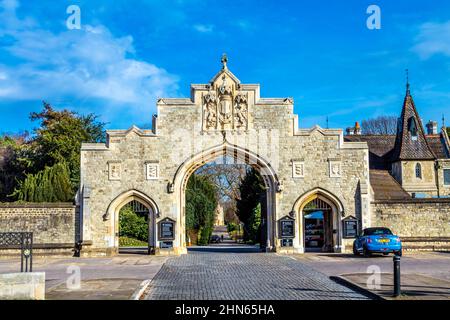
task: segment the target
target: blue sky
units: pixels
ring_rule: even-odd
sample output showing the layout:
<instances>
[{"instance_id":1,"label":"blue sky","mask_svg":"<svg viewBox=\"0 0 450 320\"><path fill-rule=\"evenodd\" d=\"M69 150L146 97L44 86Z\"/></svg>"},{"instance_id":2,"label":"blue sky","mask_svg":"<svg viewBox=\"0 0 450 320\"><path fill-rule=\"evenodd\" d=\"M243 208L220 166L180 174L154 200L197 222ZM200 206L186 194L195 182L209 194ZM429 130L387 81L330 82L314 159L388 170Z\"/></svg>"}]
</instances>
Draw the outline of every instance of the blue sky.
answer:
<instances>
[{"instance_id":1,"label":"blue sky","mask_svg":"<svg viewBox=\"0 0 450 320\"><path fill-rule=\"evenodd\" d=\"M330 128L344 128L364 119L382 115L399 115L405 91L405 69L409 67L413 96L423 120L440 120L443 114L450 120L450 2L446 0L421 1L409 0L383 1L379 0L327 1L214 1L198 0L158 1L42 0L38 1L0 0L0 132L17 132L31 129L36 125L29 121L28 114L41 109L41 101L46 100L59 109L68 108L83 113L94 112L112 128L128 128L133 124L146 127L151 121L151 115L156 112L155 102L157 97L188 97L190 83L206 83L220 69L220 55L225 52L229 55L229 69L244 83L260 83L262 97L293 97L300 127L325 126L328 115ZM381 9L381 30L370 30L366 27L367 7L376 3ZM81 30L67 30L67 7L73 3L81 8Z\"/></svg>"}]
</instances>

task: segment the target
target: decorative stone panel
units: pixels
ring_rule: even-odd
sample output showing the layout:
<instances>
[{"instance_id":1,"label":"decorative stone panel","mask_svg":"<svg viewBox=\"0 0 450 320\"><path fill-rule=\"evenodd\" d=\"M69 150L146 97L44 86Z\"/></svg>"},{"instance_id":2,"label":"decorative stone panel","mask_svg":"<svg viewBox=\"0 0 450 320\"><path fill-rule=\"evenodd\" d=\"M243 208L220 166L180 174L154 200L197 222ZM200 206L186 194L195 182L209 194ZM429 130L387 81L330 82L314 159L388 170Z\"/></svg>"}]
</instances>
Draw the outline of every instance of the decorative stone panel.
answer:
<instances>
[{"instance_id":1,"label":"decorative stone panel","mask_svg":"<svg viewBox=\"0 0 450 320\"><path fill-rule=\"evenodd\" d=\"M305 171L304 165L304 161L294 160L292 162L292 174L293 178L304 178L304 173L305 175L304 169Z\"/></svg>"},{"instance_id":2,"label":"decorative stone panel","mask_svg":"<svg viewBox=\"0 0 450 320\"><path fill-rule=\"evenodd\" d=\"M109 180L121 180L122 172L122 165L120 161L109 161L108 164Z\"/></svg>"},{"instance_id":3,"label":"decorative stone panel","mask_svg":"<svg viewBox=\"0 0 450 320\"><path fill-rule=\"evenodd\" d=\"M156 162L147 162L145 163L146 169L146 179L149 180L154 180L159 178L159 164Z\"/></svg>"},{"instance_id":4,"label":"decorative stone panel","mask_svg":"<svg viewBox=\"0 0 450 320\"><path fill-rule=\"evenodd\" d=\"M330 178L340 178L342 174L342 172L341 161L333 160L329 160L329 174Z\"/></svg>"}]
</instances>

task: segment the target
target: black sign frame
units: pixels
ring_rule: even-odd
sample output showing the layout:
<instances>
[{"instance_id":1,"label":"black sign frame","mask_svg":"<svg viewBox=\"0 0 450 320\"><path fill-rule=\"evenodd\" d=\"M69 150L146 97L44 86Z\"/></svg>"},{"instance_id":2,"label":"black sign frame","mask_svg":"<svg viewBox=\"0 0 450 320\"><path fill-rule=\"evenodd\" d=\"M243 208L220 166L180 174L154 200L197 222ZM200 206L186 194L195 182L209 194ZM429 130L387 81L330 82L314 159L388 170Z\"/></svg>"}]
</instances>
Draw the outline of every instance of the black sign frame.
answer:
<instances>
[{"instance_id":1,"label":"black sign frame","mask_svg":"<svg viewBox=\"0 0 450 320\"><path fill-rule=\"evenodd\" d=\"M342 220L343 226L343 238L346 239L353 239L358 237L359 233L359 221L356 217L352 216L349 216Z\"/></svg>"},{"instance_id":2,"label":"black sign frame","mask_svg":"<svg viewBox=\"0 0 450 320\"><path fill-rule=\"evenodd\" d=\"M290 239L295 238L295 219L292 218L288 216L285 216L279 220L279 234L281 239ZM288 229L290 225L291 226L290 230L291 230L289 233Z\"/></svg>"},{"instance_id":3,"label":"black sign frame","mask_svg":"<svg viewBox=\"0 0 450 320\"><path fill-rule=\"evenodd\" d=\"M166 218L158 222L158 240L161 241L171 241L175 240L175 221L169 218ZM170 229L169 234L165 233L167 227L165 226L170 226L171 230Z\"/></svg>"}]
</instances>

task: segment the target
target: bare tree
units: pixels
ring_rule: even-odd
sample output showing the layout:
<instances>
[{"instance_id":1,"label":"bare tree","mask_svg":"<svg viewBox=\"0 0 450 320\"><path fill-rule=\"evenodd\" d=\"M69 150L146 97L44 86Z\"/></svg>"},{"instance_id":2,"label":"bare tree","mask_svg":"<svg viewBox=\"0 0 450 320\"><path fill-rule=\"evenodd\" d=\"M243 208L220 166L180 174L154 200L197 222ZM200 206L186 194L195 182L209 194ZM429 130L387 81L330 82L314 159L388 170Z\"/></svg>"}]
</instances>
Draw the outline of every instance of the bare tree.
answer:
<instances>
[{"instance_id":1,"label":"bare tree","mask_svg":"<svg viewBox=\"0 0 450 320\"><path fill-rule=\"evenodd\" d=\"M227 208L226 214L231 220L235 220L236 200L240 198L239 186L242 180L245 176L249 165L242 163L234 163L233 159L228 157L224 157L215 162L207 163L196 171L196 174L207 176L212 183L214 183L217 189L219 202Z\"/></svg>"},{"instance_id":2,"label":"bare tree","mask_svg":"<svg viewBox=\"0 0 450 320\"><path fill-rule=\"evenodd\" d=\"M380 117L364 120L363 121L361 127L362 134L367 135L395 135L397 130L397 118L394 116L380 116Z\"/></svg>"}]
</instances>

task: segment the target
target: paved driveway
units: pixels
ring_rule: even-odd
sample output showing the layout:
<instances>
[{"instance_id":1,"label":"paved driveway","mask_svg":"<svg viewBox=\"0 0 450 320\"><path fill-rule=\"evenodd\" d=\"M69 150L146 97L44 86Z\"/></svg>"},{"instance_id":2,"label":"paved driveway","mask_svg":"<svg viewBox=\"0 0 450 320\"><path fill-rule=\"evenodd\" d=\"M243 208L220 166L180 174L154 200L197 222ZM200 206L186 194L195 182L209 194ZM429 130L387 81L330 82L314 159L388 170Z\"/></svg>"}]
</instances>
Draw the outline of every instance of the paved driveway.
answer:
<instances>
[{"instance_id":1,"label":"paved driveway","mask_svg":"<svg viewBox=\"0 0 450 320\"><path fill-rule=\"evenodd\" d=\"M327 276L292 258L271 253L259 253L252 247L245 246L237 247L210 246L205 248L194 248L186 255L170 258L153 279L147 299L196 300L240 299L251 300L307 300L366 299L368 298L332 281Z\"/></svg>"},{"instance_id":2,"label":"paved driveway","mask_svg":"<svg viewBox=\"0 0 450 320\"><path fill-rule=\"evenodd\" d=\"M367 258L360 256L356 257L350 254L309 253L302 255L292 255L301 262L314 268L330 276L346 274L361 273L366 273L370 266L378 266L382 273L393 273L393 256L374 255L374 256ZM401 260L401 270L402 274L418 274L448 281L450 281L450 252L412 252L414 253L405 252Z\"/></svg>"},{"instance_id":3,"label":"paved driveway","mask_svg":"<svg viewBox=\"0 0 450 320\"><path fill-rule=\"evenodd\" d=\"M46 299L51 300L104 300L108 299L119 300L125 300L130 299L135 290L137 289L143 280L151 279L159 270L167 258L163 257L131 254L122 254L114 257L96 258L76 258L36 257L34 260L33 272L46 272ZM18 272L20 269L20 261L16 259L0 259L0 273ZM66 285L71 282L71 276L75 274L75 270L79 271L81 283L79 288Z\"/></svg>"}]
</instances>

